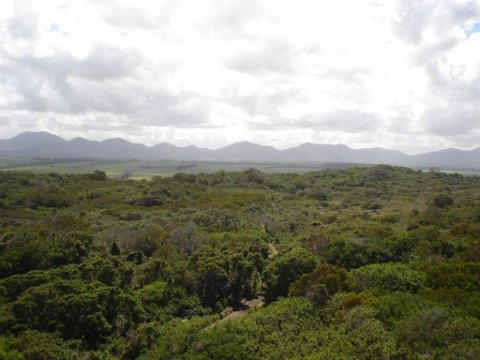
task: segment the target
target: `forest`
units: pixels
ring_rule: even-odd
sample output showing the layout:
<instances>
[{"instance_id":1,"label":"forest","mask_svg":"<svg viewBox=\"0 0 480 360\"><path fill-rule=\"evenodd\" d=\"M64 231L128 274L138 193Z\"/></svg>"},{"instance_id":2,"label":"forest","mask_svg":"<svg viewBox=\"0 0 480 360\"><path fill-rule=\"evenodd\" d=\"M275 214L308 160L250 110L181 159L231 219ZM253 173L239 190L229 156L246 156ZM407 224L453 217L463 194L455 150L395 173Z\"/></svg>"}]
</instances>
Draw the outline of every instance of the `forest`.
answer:
<instances>
[{"instance_id":1,"label":"forest","mask_svg":"<svg viewBox=\"0 0 480 360\"><path fill-rule=\"evenodd\" d=\"M85 174L34 173L22 171L0 171L0 359L238 359L359 360L366 359L480 359L480 177L381 165L346 169L328 169L301 174L285 173L268 174L255 170L191 174L180 173L167 177L154 176L151 180L111 179L101 169Z\"/></svg>"}]
</instances>

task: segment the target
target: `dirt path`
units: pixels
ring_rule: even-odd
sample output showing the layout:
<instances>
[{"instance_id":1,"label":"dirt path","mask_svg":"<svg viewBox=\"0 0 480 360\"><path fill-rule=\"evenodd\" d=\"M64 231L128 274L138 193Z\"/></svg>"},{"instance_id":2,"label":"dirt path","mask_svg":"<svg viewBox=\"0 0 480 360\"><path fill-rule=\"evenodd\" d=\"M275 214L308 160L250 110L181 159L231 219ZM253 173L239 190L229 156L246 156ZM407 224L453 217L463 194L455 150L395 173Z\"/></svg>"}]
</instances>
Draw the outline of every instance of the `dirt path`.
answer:
<instances>
[{"instance_id":1,"label":"dirt path","mask_svg":"<svg viewBox=\"0 0 480 360\"><path fill-rule=\"evenodd\" d=\"M273 257L278 255L278 251L273 243L268 243L268 247L269 257Z\"/></svg>"},{"instance_id":2,"label":"dirt path","mask_svg":"<svg viewBox=\"0 0 480 360\"><path fill-rule=\"evenodd\" d=\"M206 330L214 327L223 322L235 319L242 317L248 313L251 309L259 308L264 306L265 302L263 298L259 297L259 298L243 301L242 304L248 309L242 310L234 311L229 314L221 319L211 324L207 327L202 330Z\"/></svg>"}]
</instances>

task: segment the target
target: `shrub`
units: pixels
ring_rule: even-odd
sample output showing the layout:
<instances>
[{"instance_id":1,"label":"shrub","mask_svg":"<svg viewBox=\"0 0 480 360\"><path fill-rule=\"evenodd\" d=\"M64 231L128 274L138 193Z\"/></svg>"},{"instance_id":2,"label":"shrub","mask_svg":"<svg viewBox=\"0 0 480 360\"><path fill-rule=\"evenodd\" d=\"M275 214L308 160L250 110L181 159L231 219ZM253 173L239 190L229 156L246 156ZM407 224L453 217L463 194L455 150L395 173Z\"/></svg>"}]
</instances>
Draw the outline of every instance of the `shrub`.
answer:
<instances>
[{"instance_id":1,"label":"shrub","mask_svg":"<svg viewBox=\"0 0 480 360\"><path fill-rule=\"evenodd\" d=\"M331 296L340 291L347 291L350 287L350 276L346 270L330 264L321 264L311 273L301 275L299 279L292 283L289 287L289 296L304 296L315 304L320 305L324 304Z\"/></svg>"},{"instance_id":2,"label":"shrub","mask_svg":"<svg viewBox=\"0 0 480 360\"><path fill-rule=\"evenodd\" d=\"M107 179L107 177L105 171L97 170L95 170L90 176L91 179L97 181L103 181Z\"/></svg>"},{"instance_id":3,"label":"shrub","mask_svg":"<svg viewBox=\"0 0 480 360\"><path fill-rule=\"evenodd\" d=\"M408 291L415 292L424 286L425 282L425 274L411 269L405 265L397 263L386 263L384 264L372 264L353 270L352 275L355 283L358 290L373 289L377 289L389 291Z\"/></svg>"},{"instance_id":4,"label":"shrub","mask_svg":"<svg viewBox=\"0 0 480 360\"><path fill-rule=\"evenodd\" d=\"M303 274L308 273L314 270L317 263L317 260L312 253L302 248L295 248L285 253L277 256L268 264L265 270L264 276L264 280L266 300L270 302L281 296L287 296L290 284Z\"/></svg>"},{"instance_id":5,"label":"shrub","mask_svg":"<svg viewBox=\"0 0 480 360\"><path fill-rule=\"evenodd\" d=\"M31 209L36 209L41 206L51 208L64 208L68 207L72 204L72 200L69 194L62 190L56 187L48 187L41 189L29 189L23 192L17 197L16 204L18 205L22 205Z\"/></svg>"},{"instance_id":6,"label":"shrub","mask_svg":"<svg viewBox=\"0 0 480 360\"><path fill-rule=\"evenodd\" d=\"M216 209L211 209L196 213L193 218L194 223L207 229L211 231L237 231L240 225L240 221L237 214L234 211L225 209L220 210Z\"/></svg>"},{"instance_id":7,"label":"shrub","mask_svg":"<svg viewBox=\"0 0 480 360\"><path fill-rule=\"evenodd\" d=\"M439 195L438 195L434 198L433 203L436 206L440 208L445 208L454 204L454 199L449 196L445 194L441 194Z\"/></svg>"}]
</instances>

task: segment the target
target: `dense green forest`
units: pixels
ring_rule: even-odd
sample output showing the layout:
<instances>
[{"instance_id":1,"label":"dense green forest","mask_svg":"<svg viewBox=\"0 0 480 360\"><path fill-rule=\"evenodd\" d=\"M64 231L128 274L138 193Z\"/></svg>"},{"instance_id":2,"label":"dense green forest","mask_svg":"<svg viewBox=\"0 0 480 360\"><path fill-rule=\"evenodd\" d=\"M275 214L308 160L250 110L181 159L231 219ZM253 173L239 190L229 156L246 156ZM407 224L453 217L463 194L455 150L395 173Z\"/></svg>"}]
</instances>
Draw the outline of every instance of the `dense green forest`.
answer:
<instances>
[{"instance_id":1,"label":"dense green forest","mask_svg":"<svg viewBox=\"0 0 480 360\"><path fill-rule=\"evenodd\" d=\"M397 359L480 359L480 177L420 171L388 166L340 170L326 170L303 174L267 174L254 170L208 174L183 174L141 181L108 179L103 172L69 175L0 171L0 359Z\"/></svg>"}]
</instances>

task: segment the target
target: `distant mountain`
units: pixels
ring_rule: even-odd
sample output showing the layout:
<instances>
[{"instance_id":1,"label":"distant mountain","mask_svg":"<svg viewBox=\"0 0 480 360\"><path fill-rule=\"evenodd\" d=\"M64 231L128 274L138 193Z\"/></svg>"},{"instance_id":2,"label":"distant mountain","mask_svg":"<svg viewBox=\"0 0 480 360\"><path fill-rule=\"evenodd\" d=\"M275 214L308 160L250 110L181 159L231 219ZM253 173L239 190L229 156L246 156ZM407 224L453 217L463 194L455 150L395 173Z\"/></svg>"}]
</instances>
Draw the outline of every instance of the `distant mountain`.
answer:
<instances>
[{"instance_id":1,"label":"distant mountain","mask_svg":"<svg viewBox=\"0 0 480 360\"><path fill-rule=\"evenodd\" d=\"M185 147L180 147L167 143L161 143L150 148L151 150L151 159L164 159L179 160L208 160L213 150L201 148L193 145Z\"/></svg>"},{"instance_id":2,"label":"distant mountain","mask_svg":"<svg viewBox=\"0 0 480 360\"><path fill-rule=\"evenodd\" d=\"M379 163L390 163L401 164L407 162L408 156L398 151L379 148L357 149L353 149L345 145L341 144L332 145L328 144L318 144L306 143L297 147L287 149L283 151L286 161L290 161L295 162L299 159L303 159L308 162L345 162L378 164Z\"/></svg>"},{"instance_id":3,"label":"distant mountain","mask_svg":"<svg viewBox=\"0 0 480 360\"><path fill-rule=\"evenodd\" d=\"M270 146L264 146L245 141L237 143L215 150L212 155L214 159L226 161L245 161L268 162L273 162L282 161L282 152Z\"/></svg>"},{"instance_id":4,"label":"distant mountain","mask_svg":"<svg viewBox=\"0 0 480 360\"><path fill-rule=\"evenodd\" d=\"M425 167L447 167L451 168L480 167L480 148L469 151L454 149L448 149L416 155L407 155L399 151L380 148L353 149L343 144L319 144L307 143L280 151L274 147L261 145L249 142L240 142L215 150L201 148L194 146L180 147L167 143L163 143L150 147L142 144L132 143L121 138L109 139L102 141L93 141L82 138L77 138L67 141L53 134L46 132L25 132L7 140L0 140L0 156L35 157L65 158L134 159L151 161L156 160L200 160L223 161L278 162L307 163L333 163L386 164Z\"/></svg>"},{"instance_id":5,"label":"distant mountain","mask_svg":"<svg viewBox=\"0 0 480 360\"><path fill-rule=\"evenodd\" d=\"M100 142L87 140L82 138L77 138L65 143L63 148L63 156L66 157L76 158L80 157L95 158L107 158L111 159L115 158L122 159L145 158L150 154L150 148L142 144L137 144L131 143L121 138L109 139ZM58 154L54 154L57 158Z\"/></svg>"},{"instance_id":6,"label":"distant mountain","mask_svg":"<svg viewBox=\"0 0 480 360\"><path fill-rule=\"evenodd\" d=\"M8 155L10 154L15 155L27 155L29 156L34 153L39 157L46 156L51 156L50 154L58 152L65 146L66 141L63 139L57 136L47 132L24 132L8 140L0 140L0 154L4 153Z\"/></svg>"},{"instance_id":7,"label":"distant mountain","mask_svg":"<svg viewBox=\"0 0 480 360\"><path fill-rule=\"evenodd\" d=\"M480 148L475 149L470 151L465 151L453 148L432 152L416 155L414 157L413 163L419 166L423 166L433 164L434 166L445 167L478 167L480 164Z\"/></svg>"}]
</instances>

